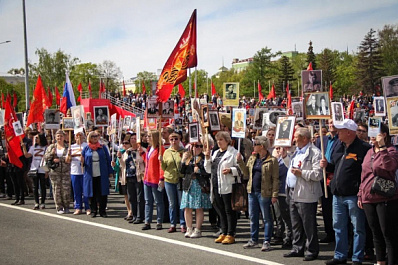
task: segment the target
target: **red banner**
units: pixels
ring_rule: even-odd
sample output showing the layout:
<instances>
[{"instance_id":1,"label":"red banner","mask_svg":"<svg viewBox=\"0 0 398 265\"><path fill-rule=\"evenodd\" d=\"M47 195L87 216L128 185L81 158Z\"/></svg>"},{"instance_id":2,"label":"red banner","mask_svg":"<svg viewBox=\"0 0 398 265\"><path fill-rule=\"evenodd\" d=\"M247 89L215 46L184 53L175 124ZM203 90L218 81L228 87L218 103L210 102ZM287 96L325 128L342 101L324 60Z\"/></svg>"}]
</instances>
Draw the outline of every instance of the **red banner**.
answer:
<instances>
[{"instance_id":1,"label":"red banner","mask_svg":"<svg viewBox=\"0 0 398 265\"><path fill-rule=\"evenodd\" d=\"M7 100L5 104L4 128L5 134L6 146L9 159L10 163L22 169L23 165L19 158L23 155L20 144L21 139L24 137L24 133L19 137L16 136L14 130L13 123L18 120L16 116L15 112L11 105L11 100Z\"/></svg>"},{"instance_id":2,"label":"red banner","mask_svg":"<svg viewBox=\"0 0 398 265\"><path fill-rule=\"evenodd\" d=\"M35 89L33 93L33 97L30 110L29 113L26 126L28 126L33 123L44 122L44 115L43 115L45 110L49 104L48 100L47 99L47 94L42 84L41 77L39 74Z\"/></svg>"},{"instance_id":3,"label":"red banner","mask_svg":"<svg viewBox=\"0 0 398 265\"><path fill-rule=\"evenodd\" d=\"M156 93L159 97L159 101L164 102L168 100L173 88L187 79L187 69L197 66L197 49L196 42L197 38L196 33L196 8L192 14L190 19L180 39L172 52L165 65L160 76L159 80L157 84L157 89Z\"/></svg>"},{"instance_id":4,"label":"red banner","mask_svg":"<svg viewBox=\"0 0 398 265\"><path fill-rule=\"evenodd\" d=\"M261 85L258 80L258 89L259 99L260 101L263 100L264 97L261 91L262 89Z\"/></svg>"}]
</instances>

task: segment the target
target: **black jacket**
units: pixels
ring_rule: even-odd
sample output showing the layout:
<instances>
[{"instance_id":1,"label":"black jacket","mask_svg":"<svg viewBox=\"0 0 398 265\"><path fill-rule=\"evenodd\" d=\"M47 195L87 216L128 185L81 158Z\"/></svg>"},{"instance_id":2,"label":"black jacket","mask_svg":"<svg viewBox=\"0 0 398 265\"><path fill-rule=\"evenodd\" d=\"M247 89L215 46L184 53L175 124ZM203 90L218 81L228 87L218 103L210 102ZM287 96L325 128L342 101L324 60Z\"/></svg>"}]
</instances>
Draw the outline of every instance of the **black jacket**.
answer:
<instances>
[{"instance_id":1,"label":"black jacket","mask_svg":"<svg viewBox=\"0 0 398 265\"><path fill-rule=\"evenodd\" d=\"M209 191L210 189L210 174L207 173L204 167L204 156L205 155L201 154L197 157L192 157L188 165L184 164L186 163L181 163L181 173L185 175L184 180L183 178L182 188L183 190L188 192L191 186L193 180L196 179L198 180L199 184L202 188L208 188ZM199 167L200 171L199 173L194 173L194 169L195 165ZM194 158L198 158L196 159L200 161L196 163L194 163Z\"/></svg>"},{"instance_id":2,"label":"black jacket","mask_svg":"<svg viewBox=\"0 0 398 265\"><path fill-rule=\"evenodd\" d=\"M329 172L334 172L334 176L330 184L332 194L339 196L356 196L359 190L359 186L361 182L362 163L367 152L371 147L368 143L365 142L356 137L353 143L352 143L347 149L343 143L338 150L335 150L335 155L333 155L331 163L327 166L326 170Z\"/></svg>"}]
</instances>

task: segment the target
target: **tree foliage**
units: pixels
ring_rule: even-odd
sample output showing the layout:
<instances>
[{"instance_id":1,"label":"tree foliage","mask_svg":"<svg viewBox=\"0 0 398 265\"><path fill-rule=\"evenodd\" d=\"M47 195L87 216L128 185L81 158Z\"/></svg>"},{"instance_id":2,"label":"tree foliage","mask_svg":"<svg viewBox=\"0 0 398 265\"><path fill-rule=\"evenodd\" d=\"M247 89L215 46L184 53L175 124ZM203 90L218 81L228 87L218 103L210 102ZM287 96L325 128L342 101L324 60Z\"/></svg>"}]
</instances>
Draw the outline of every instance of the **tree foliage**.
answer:
<instances>
[{"instance_id":1,"label":"tree foliage","mask_svg":"<svg viewBox=\"0 0 398 265\"><path fill-rule=\"evenodd\" d=\"M336 56L337 58L339 54L336 50L336 53L329 49L325 48L318 57L319 58L319 62L318 69L323 71L322 72L322 79L323 83L322 86L327 90L329 86L330 83L334 83L335 79L336 69Z\"/></svg>"},{"instance_id":2,"label":"tree foliage","mask_svg":"<svg viewBox=\"0 0 398 265\"><path fill-rule=\"evenodd\" d=\"M316 58L316 57L313 51L312 41L309 42L309 47L307 53L307 65L309 65L309 63L313 63L312 64L313 69L317 69Z\"/></svg>"},{"instance_id":3,"label":"tree foliage","mask_svg":"<svg viewBox=\"0 0 398 265\"><path fill-rule=\"evenodd\" d=\"M137 75L137 78L134 83L135 83L135 87L138 88L137 91L137 92L142 93L143 91L143 83L145 86L147 95L148 94L150 94L151 86L152 81L156 81L157 79L156 74L151 72L145 71L141 72L140 71Z\"/></svg>"},{"instance_id":4,"label":"tree foliage","mask_svg":"<svg viewBox=\"0 0 398 265\"><path fill-rule=\"evenodd\" d=\"M105 60L102 64L99 65L98 70L101 78L102 78L105 85L107 91L117 91L120 85L120 78L122 77L122 73L119 67L113 62L109 60Z\"/></svg>"},{"instance_id":5,"label":"tree foliage","mask_svg":"<svg viewBox=\"0 0 398 265\"><path fill-rule=\"evenodd\" d=\"M284 56L282 56L278 63L279 65L279 72L276 87L275 85L276 91L276 93L280 95L286 95L286 87L288 83L291 90L294 91L294 89L292 89L295 85L296 84L292 82L296 80L297 79L293 77L295 72L292 66L288 57Z\"/></svg>"},{"instance_id":6,"label":"tree foliage","mask_svg":"<svg viewBox=\"0 0 398 265\"><path fill-rule=\"evenodd\" d=\"M398 74L398 25L385 25L383 29L378 32L380 48L380 52L383 60L383 70L386 75L394 75Z\"/></svg>"}]
</instances>

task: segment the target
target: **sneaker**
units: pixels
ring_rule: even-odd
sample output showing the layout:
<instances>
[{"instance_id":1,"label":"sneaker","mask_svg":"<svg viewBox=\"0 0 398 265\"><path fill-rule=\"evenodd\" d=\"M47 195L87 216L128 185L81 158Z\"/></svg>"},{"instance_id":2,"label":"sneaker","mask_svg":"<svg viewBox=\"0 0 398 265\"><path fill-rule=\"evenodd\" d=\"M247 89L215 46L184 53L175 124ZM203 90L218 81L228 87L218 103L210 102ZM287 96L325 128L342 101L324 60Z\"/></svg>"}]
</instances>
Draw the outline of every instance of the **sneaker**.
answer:
<instances>
[{"instance_id":1,"label":"sneaker","mask_svg":"<svg viewBox=\"0 0 398 265\"><path fill-rule=\"evenodd\" d=\"M35 204L34 208L32 209L34 210L38 210L39 208L39 204Z\"/></svg>"},{"instance_id":2,"label":"sneaker","mask_svg":"<svg viewBox=\"0 0 398 265\"><path fill-rule=\"evenodd\" d=\"M250 240L245 244L244 243L243 248L246 249L254 248L258 248L260 247L258 243L251 240Z\"/></svg>"},{"instance_id":3,"label":"sneaker","mask_svg":"<svg viewBox=\"0 0 398 265\"><path fill-rule=\"evenodd\" d=\"M262 246L261 251L269 251L271 248L270 243L267 241L265 241Z\"/></svg>"},{"instance_id":4,"label":"sneaker","mask_svg":"<svg viewBox=\"0 0 398 265\"><path fill-rule=\"evenodd\" d=\"M168 230L168 233L172 233L176 232L176 227L175 226L171 226Z\"/></svg>"},{"instance_id":5,"label":"sneaker","mask_svg":"<svg viewBox=\"0 0 398 265\"><path fill-rule=\"evenodd\" d=\"M231 244L235 243L235 237L230 235L227 235L223 241L220 243L225 244Z\"/></svg>"},{"instance_id":6,"label":"sneaker","mask_svg":"<svg viewBox=\"0 0 398 265\"><path fill-rule=\"evenodd\" d=\"M189 227L188 227L186 232L184 236L187 238L190 238L193 233L193 229Z\"/></svg>"},{"instance_id":7,"label":"sneaker","mask_svg":"<svg viewBox=\"0 0 398 265\"><path fill-rule=\"evenodd\" d=\"M75 215L79 215L83 212L79 209L76 209L73 214Z\"/></svg>"},{"instance_id":8,"label":"sneaker","mask_svg":"<svg viewBox=\"0 0 398 265\"><path fill-rule=\"evenodd\" d=\"M65 213L63 209L59 209L57 212L57 214L64 214Z\"/></svg>"},{"instance_id":9,"label":"sneaker","mask_svg":"<svg viewBox=\"0 0 398 265\"><path fill-rule=\"evenodd\" d=\"M222 243L223 241L226 237L226 235L222 234L215 240L215 243Z\"/></svg>"},{"instance_id":10,"label":"sneaker","mask_svg":"<svg viewBox=\"0 0 398 265\"><path fill-rule=\"evenodd\" d=\"M218 238L222 233L222 229L219 229L219 230L211 236Z\"/></svg>"},{"instance_id":11,"label":"sneaker","mask_svg":"<svg viewBox=\"0 0 398 265\"><path fill-rule=\"evenodd\" d=\"M40 204L40 209L45 209L45 204Z\"/></svg>"},{"instance_id":12,"label":"sneaker","mask_svg":"<svg viewBox=\"0 0 398 265\"><path fill-rule=\"evenodd\" d=\"M157 224L156 226L156 230L162 230L162 224Z\"/></svg>"},{"instance_id":13,"label":"sneaker","mask_svg":"<svg viewBox=\"0 0 398 265\"><path fill-rule=\"evenodd\" d=\"M187 232L187 228L186 230L185 226L181 226L181 227L180 229L181 233L186 233Z\"/></svg>"},{"instance_id":14,"label":"sneaker","mask_svg":"<svg viewBox=\"0 0 398 265\"><path fill-rule=\"evenodd\" d=\"M65 208L64 211L65 214L69 214L70 213L69 208Z\"/></svg>"},{"instance_id":15,"label":"sneaker","mask_svg":"<svg viewBox=\"0 0 398 265\"><path fill-rule=\"evenodd\" d=\"M201 231L195 228L194 232L191 234L190 238L200 238L202 235Z\"/></svg>"}]
</instances>

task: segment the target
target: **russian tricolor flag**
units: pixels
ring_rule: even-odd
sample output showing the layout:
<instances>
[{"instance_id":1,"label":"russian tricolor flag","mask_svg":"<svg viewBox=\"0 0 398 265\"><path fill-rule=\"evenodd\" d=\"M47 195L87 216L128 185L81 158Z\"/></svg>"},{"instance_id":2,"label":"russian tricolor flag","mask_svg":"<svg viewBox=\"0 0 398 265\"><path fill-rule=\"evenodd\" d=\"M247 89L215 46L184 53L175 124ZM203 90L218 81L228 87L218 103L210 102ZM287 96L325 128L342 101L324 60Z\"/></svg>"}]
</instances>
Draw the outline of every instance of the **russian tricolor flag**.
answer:
<instances>
[{"instance_id":1,"label":"russian tricolor flag","mask_svg":"<svg viewBox=\"0 0 398 265\"><path fill-rule=\"evenodd\" d=\"M72 106L76 106L76 103L72 85L70 80L69 77L68 72L66 72L66 82L64 88L60 109L61 112L65 115L66 115L68 109L72 107Z\"/></svg>"}]
</instances>

